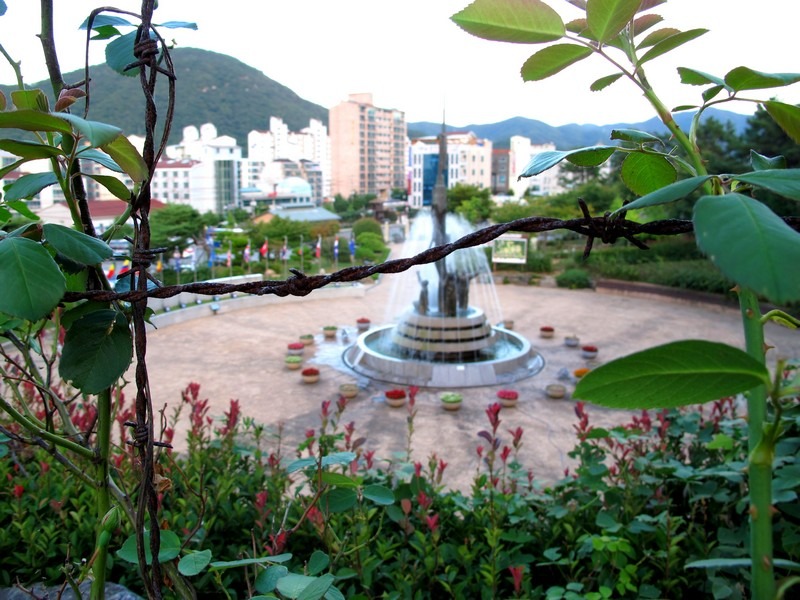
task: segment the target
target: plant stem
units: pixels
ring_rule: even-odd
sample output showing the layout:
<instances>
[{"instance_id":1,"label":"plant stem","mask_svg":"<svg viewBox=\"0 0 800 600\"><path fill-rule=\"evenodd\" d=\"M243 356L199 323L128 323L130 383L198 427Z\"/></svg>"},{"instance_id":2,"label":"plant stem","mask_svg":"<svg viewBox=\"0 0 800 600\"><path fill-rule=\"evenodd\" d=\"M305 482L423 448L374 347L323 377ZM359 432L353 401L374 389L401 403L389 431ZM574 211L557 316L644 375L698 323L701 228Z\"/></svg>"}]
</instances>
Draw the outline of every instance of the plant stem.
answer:
<instances>
[{"instance_id":1,"label":"plant stem","mask_svg":"<svg viewBox=\"0 0 800 600\"><path fill-rule=\"evenodd\" d=\"M749 479L750 507L750 547L752 580L751 597L758 600L771 600L775 594L775 585L773 564L772 513L771 487L772 483L772 465L774 453L774 439L764 436L767 390L764 384L747 392L748 407ZM739 298L747 353L764 365L765 361L764 336L760 310L756 294L748 289L739 289Z\"/></svg>"},{"instance_id":2,"label":"plant stem","mask_svg":"<svg viewBox=\"0 0 800 600\"><path fill-rule=\"evenodd\" d=\"M101 536L103 525L103 519L110 507L110 495L108 483L111 440L111 388L107 388L97 395L98 409L98 430L97 434L98 448L97 478L100 485L95 491L97 522L97 534ZM103 600L105 587L107 558L107 546L99 547L93 567L94 580L92 584L91 595L91 600Z\"/></svg>"}]
</instances>

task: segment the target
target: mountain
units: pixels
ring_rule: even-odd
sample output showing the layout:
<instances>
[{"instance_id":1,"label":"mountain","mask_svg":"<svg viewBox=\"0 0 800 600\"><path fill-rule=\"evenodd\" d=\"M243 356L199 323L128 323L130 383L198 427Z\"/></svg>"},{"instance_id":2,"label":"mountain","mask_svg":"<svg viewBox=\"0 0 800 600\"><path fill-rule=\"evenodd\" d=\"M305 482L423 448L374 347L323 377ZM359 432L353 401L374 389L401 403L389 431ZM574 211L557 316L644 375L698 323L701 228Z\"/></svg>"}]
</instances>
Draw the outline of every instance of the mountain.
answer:
<instances>
[{"instance_id":1,"label":"mountain","mask_svg":"<svg viewBox=\"0 0 800 600\"><path fill-rule=\"evenodd\" d=\"M214 123L219 135L231 135L241 146L246 146L248 133L253 129L268 130L270 115L282 118L292 132L308 126L310 118L328 122L328 109L300 98L295 92L266 76L262 72L226 55L193 48L178 48L171 52L177 75L176 85L177 101L169 143L179 143L184 126ZM144 135L143 119L144 103L138 77L123 77L104 64L90 67L91 86L90 119L119 126L126 134ZM156 101L160 118L166 113L167 80L161 79L156 90ZM65 82L78 82L84 79L83 69L64 74ZM50 92L49 82L43 81L31 85ZM74 104L73 114L83 115L83 102ZM0 86L7 97L13 86Z\"/></svg>"},{"instance_id":2,"label":"mountain","mask_svg":"<svg viewBox=\"0 0 800 600\"><path fill-rule=\"evenodd\" d=\"M219 134L233 136L241 146L246 147L248 133L253 129L268 130L270 116L280 117L293 132L307 126L311 117L328 123L328 109L300 98L296 93L253 68L230 56L194 48L178 48L172 51L177 77L176 87L178 99L170 139L172 145L180 141L183 127L214 123ZM479 137L490 139L497 148L507 148L512 134L528 137L535 143L553 142L559 150L608 143L612 129L630 128L659 133L667 131L656 117L643 123L626 124L620 123L602 126L572 124L556 127L531 119L516 117L498 123L490 124L473 124L462 127L447 126L447 130L471 130ZM103 64L91 67L91 105L90 119L119 126L126 134L144 135L143 123L144 105L138 77L123 77ZM723 122L731 121L740 135L749 116L710 108L703 117L712 116ZM440 123L417 122L408 124L409 138L438 134L442 128ZM166 111L166 80L161 80L156 91L157 112L162 118ZM688 130L691 113L678 113L675 118L684 130ZM73 83L84 79L83 70L64 74L65 81ZM83 114L83 101L74 105L73 114ZM49 82L43 81L30 86L50 90ZM7 97L14 86L0 86Z\"/></svg>"},{"instance_id":3,"label":"mountain","mask_svg":"<svg viewBox=\"0 0 800 600\"><path fill-rule=\"evenodd\" d=\"M632 123L619 123L600 126L588 124L583 125L571 124L555 127L537 120L520 117L515 118L492 124L473 124L460 127L446 126L447 130L472 131L480 138L491 140L496 148L508 148L510 136L517 135L529 138L536 144L552 142L559 149L568 149L609 143L612 130L625 128L635 129L658 134L666 133L667 129L656 116L646 122ZM749 116L713 108L704 112L701 122L711 116L721 122L730 121L739 136L743 133ZM441 132L441 123L417 122L408 124L409 138L436 135ZM684 131L688 131L693 113L686 112L675 114L675 120Z\"/></svg>"}]
</instances>

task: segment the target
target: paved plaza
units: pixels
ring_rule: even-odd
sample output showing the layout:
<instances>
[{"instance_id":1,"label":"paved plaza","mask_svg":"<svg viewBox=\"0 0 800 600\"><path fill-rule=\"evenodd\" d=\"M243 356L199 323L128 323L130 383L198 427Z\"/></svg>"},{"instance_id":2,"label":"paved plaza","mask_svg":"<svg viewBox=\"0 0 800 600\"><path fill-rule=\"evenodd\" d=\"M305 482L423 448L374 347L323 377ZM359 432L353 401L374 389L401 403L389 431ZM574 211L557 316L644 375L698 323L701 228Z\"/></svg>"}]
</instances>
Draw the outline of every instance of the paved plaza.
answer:
<instances>
[{"instance_id":1,"label":"paved plaza","mask_svg":"<svg viewBox=\"0 0 800 600\"><path fill-rule=\"evenodd\" d=\"M349 403L342 421L355 423L356 437L366 436L365 448L384 460L396 458L406 449L407 411L390 407L383 402L383 392L394 385L360 379L341 362L341 354L356 335L356 318L369 317L376 325L383 321L391 287L386 276L381 283L366 285L361 296L346 295L352 290L321 290L303 298L249 298L249 308L236 307L237 300L221 301L218 315L204 309L207 316L151 330L148 336L148 361L154 409L180 404L181 392L190 381L201 384L201 397L209 399L211 416L221 418L231 399L239 399L243 414L274 429L283 423L285 452L291 453L308 429L318 428L321 402L338 398L339 383L356 382L362 387L358 396ZM539 374L511 385L464 389L462 410L445 413L437 399L441 390L423 389L418 393L412 459L425 463L433 452L448 463L444 484L467 490L478 465L476 447L483 441L476 434L489 426L484 412L501 386L519 390L519 407L501 410L501 431L522 426L524 433L520 462L543 481L554 481L571 465L567 454L574 445L574 401L547 399L544 386L557 381L559 371L587 366L578 349L564 346L563 336L575 334L583 344L597 345L601 362L655 345L682 339L707 339L743 347L739 313L737 309L663 299L533 286L499 285L496 291L505 318L514 320L514 330L526 336L547 363ZM284 367L287 345L307 333L315 334L315 344L305 349L305 365L319 367L322 376L319 384L303 384L299 372ZM770 356L800 357L800 334L769 323L766 342L775 347ZM608 427L628 420L628 413L589 406L592 423ZM348 332L349 341L323 339L322 326L333 324ZM185 447L185 430L188 419L185 413L175 441L178 449ZM537 333L542 325L554 326L556 333L553 339L541 339Z\"/></svg>"}]
</instances>

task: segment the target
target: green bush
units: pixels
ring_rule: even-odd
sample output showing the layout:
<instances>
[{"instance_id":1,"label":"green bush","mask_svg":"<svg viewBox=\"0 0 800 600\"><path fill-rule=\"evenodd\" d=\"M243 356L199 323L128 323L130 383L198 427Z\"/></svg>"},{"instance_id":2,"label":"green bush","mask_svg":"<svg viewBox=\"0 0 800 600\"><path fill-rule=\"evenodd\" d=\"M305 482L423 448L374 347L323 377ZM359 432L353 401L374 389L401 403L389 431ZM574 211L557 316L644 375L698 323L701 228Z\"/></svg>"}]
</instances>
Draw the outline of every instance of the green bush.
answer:
<instances>
[{"instance_id":1,"label":"green bush","mask_svg":"<svg viewBox=\"0 0 800 600\"><path fill-rule=\"evenodd\" d=\"M529 251L527 255L526 265L525 266L527 271L531 271L537 273L548 273L552 272L552 260L548 254L541 252L531 252Z\"/></svg>"},{"instance_id":2,"label":"green bush","mask_svg":"<svg viewBox=\"0 0 800 600\"><path fill-rule=\"evenodd\" d=\"M384 242L381 235L370 232L360 233L356 238L356 259L362 261L380 262L385 259L389 249Z\"/></svg>"},{"instance_id":3,"label":"green bush","mask_svg":"<svg viewBox=\"0 0 800 600\"><path fill-rule=\"evenodd\" d=\"M378 235L383 241L383 231L380 222L374 218L370 217L364 217L355 221L352 227L352 233L358 241L359 236L364 233L372 233Z\"/></svg>"},{"instance_id":4,"label":"green bush","mask_svg":"<svg viewBox=\"0 0 800 600\"><path fill-rule=\"evenodd\" d=\"M556 276L556 282L558 287L573 289L592 288L592 282L587 271L573 268L574 269L568 269L562 273Z\"/></svg>"}]
</instances>

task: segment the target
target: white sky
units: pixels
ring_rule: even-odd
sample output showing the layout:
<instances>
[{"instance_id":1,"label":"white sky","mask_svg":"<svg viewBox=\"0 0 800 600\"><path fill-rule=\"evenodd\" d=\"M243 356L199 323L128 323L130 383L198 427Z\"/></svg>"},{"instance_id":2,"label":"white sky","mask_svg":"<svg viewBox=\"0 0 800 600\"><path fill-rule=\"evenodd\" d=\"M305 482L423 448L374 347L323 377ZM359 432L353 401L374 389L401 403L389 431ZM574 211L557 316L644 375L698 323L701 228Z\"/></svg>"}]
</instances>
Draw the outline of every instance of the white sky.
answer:
<instances>
[{"instance_id":1,"label":"white sky","mask_svg":"<svg viewBox=\"0 0 800 600\"><path fill-rule=\"evenodd\" d=\"M188 20L198 24L198 31L163 30L165 37L176 39L180 46L201 48L230 55L259 70L304 98L328 108L355 92L373 92L375 105L405 111L407 121L441 121L444 106L448 123L456 126L493 123L517 116L541 120L549 124L635 122L653 117L653 112L631 83L621 80L600 93L589 92L590 82L614 71L595 56L543 82L523 83L519 72L524 60L542 46L516 45L485 41L467 34L450 21L450 16L469 4L469 0L231 0L219 3L197 0L162 0L153 21ZM800 72L800 46L796 33L800 7L792 0L671 0L653 11L665 17L663 25L685 30L702 26L711 30L706 35L648 64L649 79L668 107L699 102L701 88L679 85L676 66L686 66L720 76L740 65L767 72ZM8 11L0 20L0 42L15 60L21 60L25 81L31 83L47 77L37 37L40 3L34 0L7 0ZM91 10L102 3L95 0L55 0L57 28L55 35L64 72L82 67L85 33L76 29ZM765 98L772 94L789 103L800 103L800 83L789 88L753 92L750 97ZM566 0L548 0L568 20L577 16ZM106 4L136 12L141 6L140 0L119 0ZM13 70L3 60L0 64L0 83L13 83ZM719 107L749 114L755 110L750 103L729 103ZM95 42L90 63L102 62L102 43Z\"/></svg>"}]
</instances>

